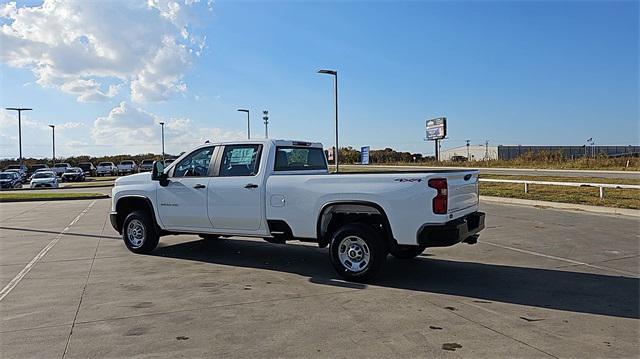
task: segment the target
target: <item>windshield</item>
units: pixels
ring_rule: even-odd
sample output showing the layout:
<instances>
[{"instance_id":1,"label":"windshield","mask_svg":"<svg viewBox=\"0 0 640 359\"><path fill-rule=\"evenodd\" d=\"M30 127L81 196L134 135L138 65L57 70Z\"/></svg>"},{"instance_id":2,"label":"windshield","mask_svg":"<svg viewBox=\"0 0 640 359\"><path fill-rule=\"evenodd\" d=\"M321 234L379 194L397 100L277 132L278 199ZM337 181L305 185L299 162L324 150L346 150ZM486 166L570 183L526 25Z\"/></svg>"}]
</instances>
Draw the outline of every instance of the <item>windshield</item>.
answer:
<instances>
[{"instance_id":1,"label":"windshield","mask_svg":"<svg viewBox=\"0 0 640 359\"><path fill-rule=\"evenodd\" d=\"M102 162L97 165L99 166L111 166L111 163L107 162Z\"/></svg>"},{"instance_id":2,"label":"windshield","mask_svg":"<svg viewBox=\"0 0 640 359\"><path fill-rule=\"evenodd\" d=\"M47 166L43 164L39 164L32 166L32 169L35 170L46 168L47 168Z\"/></svg>"},{"instance_id":3,"label":"windshield","mask_svg":"<svg viewBox=\"0 0 640 359\"><path fill-rule=\"evenodd\" d=\"M144 164L149 165L153 164L153 160L145 160L141 163Z\"/></svg>"},{"instance_id":4,"label":"windshield","mask_svg":"<svg viewBox=\"0 0 640 359\"><path fill-rule=\"evenodd\" d=\"M18 169L19 171L20 167L19 165L11 165L6 168L8 169Z\"/></svg>"},{"instance_id":5,"label":"windshield","mask_svg":"<svg viewBox=\"0 0 640 359\"><path fill-rule=\"evenodd\" d=\"M58 163L53 166L59 168L62 167L67 167L71 166L67 163Z\"/></svg>"},{"instance_id":6,"label":"windshield","mask_svg":"<svg viewBox=\"0 0 640 359\"><path fill-rule=\"evenodd\" d=\"M81 171L81 169L77 168L71 168L66 170L65 169L65 173L76 173Z\"/></svg>"},{"instance_id":7,"label":"windshield","mask_svg":"<svg viewBox=\"0 0 640 359\"><path fill-rule=\"evenodd\" d=\"M35 179L44 178L53 178L56 176L52 173L41 172L34 174L33 178Z\"/></svg>"},{"instance_id":8,"label":"windshield","mask_svg":"<svg viewBox=\"0 0 640 359\"><path fill-rule=\"evenodd\" d=\"M82 163L78 165L79 167L83 169L87 169L91 168L92 165L89 163Z\"/></svg>"},{"instance_id":9,"label":"windshield","mask_svg":"<svg viewBox=\"0 0 640 359\"><path fill-rule=\"evenodd\" d=\"M132 165L133 163L133 161L123 161L119 164L124 165Z\"/></svg>"},{"instance_id":10,"label":"windshield","mask_svg":"<svg viewBox=\"0 0 640 359\"><path fill-rule=\"evenodd\" d=\"M0 179L11 179L13 178L13 174L7 173L0 173Z\"/></svg>"}]
</instances>

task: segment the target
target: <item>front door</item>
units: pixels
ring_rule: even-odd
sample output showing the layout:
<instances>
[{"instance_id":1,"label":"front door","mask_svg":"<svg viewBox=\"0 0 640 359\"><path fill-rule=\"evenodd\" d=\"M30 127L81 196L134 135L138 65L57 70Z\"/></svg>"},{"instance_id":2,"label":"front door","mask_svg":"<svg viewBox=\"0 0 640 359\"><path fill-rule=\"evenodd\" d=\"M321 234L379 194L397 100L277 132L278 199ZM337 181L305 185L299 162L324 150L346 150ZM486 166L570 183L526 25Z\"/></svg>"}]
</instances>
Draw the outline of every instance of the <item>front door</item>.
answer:
<instances>
[{"instance_id":1,"label":"front door","mask_svg":"<svg viewBox=\"0 0 640 359\"><path fill-rule=\"evenodd\" d=\"M212 226L207 213L207 207L208 203L207 190L210 182L209 169L214 147L210 146L197 149L179 162L169 173L169 184L163 187L158 185L157 198L160 219L165 228L189 230L205 229L210 230Z\"/></svg>"},{"instance_id":2,"label":"front door","mask_svg":"<svg viewBox=\"0 0 640 359\"><path fill-rule=\"evenodd\" d=\"M211 178L208 193L209 216L214 228L232 231L254 231L259 229L262 221L262 206L261 199L263 190L259 170L262 145L253 144L245 144L243 145L233 145L225 146L220 161L218 175Z\"/></svg>"}]
</instances>

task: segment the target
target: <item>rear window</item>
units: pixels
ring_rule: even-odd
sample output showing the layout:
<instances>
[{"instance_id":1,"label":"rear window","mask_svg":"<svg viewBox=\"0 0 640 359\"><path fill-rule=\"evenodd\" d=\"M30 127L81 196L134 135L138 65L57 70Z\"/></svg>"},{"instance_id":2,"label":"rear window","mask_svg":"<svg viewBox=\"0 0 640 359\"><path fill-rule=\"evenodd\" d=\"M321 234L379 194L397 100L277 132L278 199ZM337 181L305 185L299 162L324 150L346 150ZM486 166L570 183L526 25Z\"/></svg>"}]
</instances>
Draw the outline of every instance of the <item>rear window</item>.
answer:
<instances>
[{"instance_id":1,"label":"rear window","mask_svg":"<svg viewBox=\"0 0 640 359\"><path fill-rule=\"evenodd\" d=\"M274 171L289 171L312 170L327 170L327 162L326 164L324 153L322 148L298 147L277 147Z\"/></svg>"},{"instance_id":2,"label":"rear window","mask_svg":"<svg viewBox=\"0 0 640 359\"><path fill-rule=\"evenodd\" d=\"M142 164L153 164L154 161L152 160L144 160L143 159Z\"/></svg>"},{"instance_id":3,"label":"rear window","mask_svg":"<svg viewBox=\"0 0 640 359\"><path fill-rule=\"evenodd\" d=\"M102 162L97 165L99 166L109 166L113 165L109 162Z\"/></svg>"},{"instance_id":4,"label":"rear window","mask_svg":"<svg viewBox=\"0 0 640 359\"><path fill-rule=\"evenodd\" d=\"M129 160L125 161L123 161L119 164L124 165L130 165L134 164L134 162Z\"/></svg>"}]
</instances>

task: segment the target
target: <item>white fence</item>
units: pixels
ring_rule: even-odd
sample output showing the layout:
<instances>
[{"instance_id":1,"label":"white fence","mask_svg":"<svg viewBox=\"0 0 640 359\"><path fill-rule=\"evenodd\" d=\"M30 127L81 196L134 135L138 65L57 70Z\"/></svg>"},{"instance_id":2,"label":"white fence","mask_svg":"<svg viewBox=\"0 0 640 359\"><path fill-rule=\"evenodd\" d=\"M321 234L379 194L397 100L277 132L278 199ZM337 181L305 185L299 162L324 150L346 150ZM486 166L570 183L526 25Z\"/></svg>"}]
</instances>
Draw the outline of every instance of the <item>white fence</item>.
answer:
<instances>
[{"instance_id":1,"label":"white fence","mask_svg":"<svg viewBox=\"0 0 640 359\"><path fill-rule=\"evenodd\" d=\"M528 193L529 189L529 185L533 184L538 185L564 186L577 187L595 187L599 188L599 197L602 199L605 195L605 188L624 189L633 189L640 190L640 185L616 184L593 183L571 182L561 182L541 181L519 180L493 179L486 179L480 178L479 181L483 182L500 183L524 184L524 192Z\"/></svg>"}]
</instances>

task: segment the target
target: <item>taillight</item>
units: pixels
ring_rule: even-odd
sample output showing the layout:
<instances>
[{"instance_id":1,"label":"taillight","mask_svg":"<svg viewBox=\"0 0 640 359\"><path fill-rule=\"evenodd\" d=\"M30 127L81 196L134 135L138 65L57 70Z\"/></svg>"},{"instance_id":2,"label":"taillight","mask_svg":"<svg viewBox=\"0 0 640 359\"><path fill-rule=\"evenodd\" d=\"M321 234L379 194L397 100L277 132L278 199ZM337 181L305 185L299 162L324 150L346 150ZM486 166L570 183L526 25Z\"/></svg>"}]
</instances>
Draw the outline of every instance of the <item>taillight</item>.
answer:
<instances>
[{"instance_id":1,"label":"taillight","mask_svg":"<svg viewBox=\"0 0 640 359\"><path fill-rule=\"evenodd\" d=\"M435 179L430 179L428 182L428 186L432 188L436 189L437 193L433 200L433 212L436 214L447 214L448 206L448 192L447 179L441 178L437 178Z\"/></svg>"}]
</instances>

